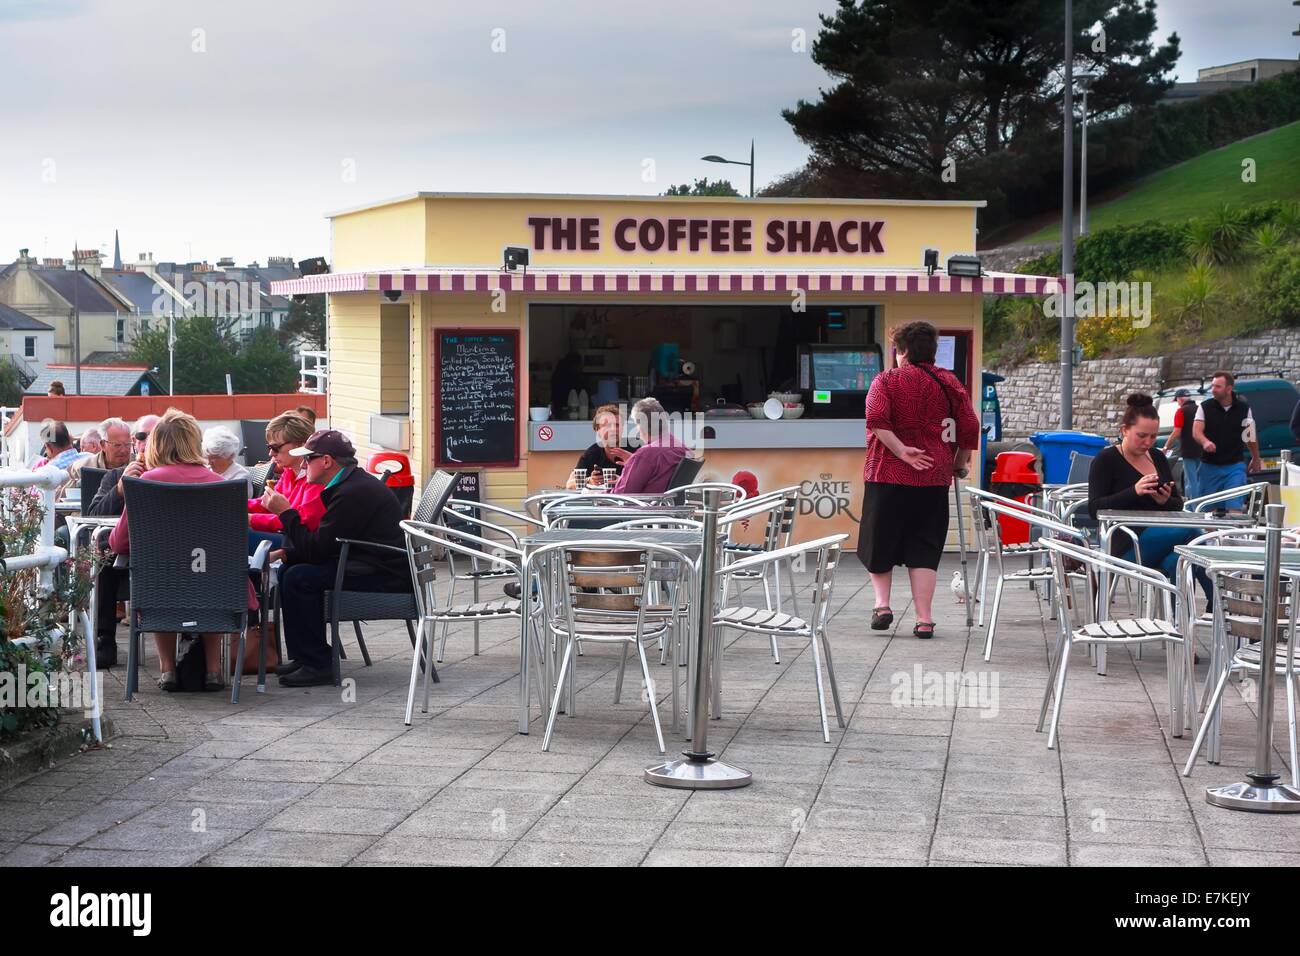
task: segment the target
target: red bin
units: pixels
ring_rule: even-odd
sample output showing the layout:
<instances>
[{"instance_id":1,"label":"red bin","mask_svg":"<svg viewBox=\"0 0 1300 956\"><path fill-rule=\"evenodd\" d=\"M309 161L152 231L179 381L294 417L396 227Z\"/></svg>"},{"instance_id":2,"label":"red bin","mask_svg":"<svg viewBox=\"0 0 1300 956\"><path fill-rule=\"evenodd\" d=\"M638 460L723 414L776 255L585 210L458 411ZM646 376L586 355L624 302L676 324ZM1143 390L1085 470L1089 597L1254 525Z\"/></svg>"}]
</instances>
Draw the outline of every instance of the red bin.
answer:
<instances>
[{"instance_id":1,"label":"red bin","mask_svg":"<svg viewBox=\"0 0 1300 956\"><path fill-rule=\"evenodd\" d=\"M1041 486L1041 478L1037 469L1037 457L1033 452L1002 452L997 457L989 488L994 493L1023 502L1028 502ZM1004 544L1024 544L1030 541L1030 528L1029 523L998 514L1001 538Z\"/></svg>"},{"instance_id":2,"label":"red bin","mask_svg":"<svg viewBox=\"0 0 1300 956\"><path fill-rule=\"evenodd\" d=\"M366 463L366 470L392 489L402 506L404 515L409 517L414 494L414 478L409 459L406 455L395 452L379 452L370 456Z\"/></svg>"}]
</instances>

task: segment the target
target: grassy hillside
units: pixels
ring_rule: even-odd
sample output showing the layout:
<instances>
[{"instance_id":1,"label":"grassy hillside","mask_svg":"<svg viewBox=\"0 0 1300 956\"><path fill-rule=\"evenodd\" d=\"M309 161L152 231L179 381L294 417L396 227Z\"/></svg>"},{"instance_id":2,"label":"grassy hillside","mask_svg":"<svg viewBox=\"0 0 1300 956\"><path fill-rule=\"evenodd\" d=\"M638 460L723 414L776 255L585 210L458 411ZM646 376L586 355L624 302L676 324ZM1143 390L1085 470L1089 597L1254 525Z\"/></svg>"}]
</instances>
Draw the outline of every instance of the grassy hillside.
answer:
<instances>
[{"instance_id":1,"label":"grassy hillside","mask_svg":"<svg viewBox=\"0 0 1300 956\"><path fill-rule=\"evenodd\" d=\"M1111 226L1148 220L1179 221L1204 215L1226 204L1236 206L1276 199L1293 200L1300 196L1300 121L1207 153L1145 179L1121 196L1089 207L1089 230L1093 231ZM1049 242L1060 238L1060 219L1019 242ZM1255 183L1242 183L1243 159L1255 160Z\"/></svg>"}]
</instances>

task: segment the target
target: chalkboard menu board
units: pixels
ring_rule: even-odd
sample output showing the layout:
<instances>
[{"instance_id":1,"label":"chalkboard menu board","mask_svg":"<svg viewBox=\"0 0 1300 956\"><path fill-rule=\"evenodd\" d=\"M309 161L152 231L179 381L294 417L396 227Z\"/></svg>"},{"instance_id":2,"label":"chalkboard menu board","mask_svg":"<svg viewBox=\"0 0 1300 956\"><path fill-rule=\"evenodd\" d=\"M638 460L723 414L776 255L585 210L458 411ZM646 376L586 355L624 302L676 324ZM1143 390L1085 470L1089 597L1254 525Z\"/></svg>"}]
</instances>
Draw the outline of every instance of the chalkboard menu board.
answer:
<instances>
[{"instance_id":1,"label":"chalkboard menu board","mask_svg":"<svg viewBox=\"0 0 1300 956\"><path fill-rule=\"evenodd\" d=\"M466 465L515 467L519 461L519 331L512 329L487 329L483 330L439 330L435 339L435 366L437 379L434 392L435 458L438 467L456 468Z\"/></svg>"}]
</instances>

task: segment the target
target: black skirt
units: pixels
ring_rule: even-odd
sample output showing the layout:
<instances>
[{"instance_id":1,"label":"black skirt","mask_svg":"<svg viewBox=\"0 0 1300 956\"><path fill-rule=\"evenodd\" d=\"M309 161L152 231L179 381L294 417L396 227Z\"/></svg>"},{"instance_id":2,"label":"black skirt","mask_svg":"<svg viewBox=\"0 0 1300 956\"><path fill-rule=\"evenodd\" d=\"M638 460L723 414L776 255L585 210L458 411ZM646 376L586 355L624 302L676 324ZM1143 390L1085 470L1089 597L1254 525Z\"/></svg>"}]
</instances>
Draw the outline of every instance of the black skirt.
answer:
<instances>
[{"instance_id":1,"label":"black skirt","mask_svg":"<svg viewBox=\"0 0 1300 956\"><path fill-rule=\"evenodd\" d=\"M947 537L949 521L948 486L913 486L867 482L864 489L863 508L857 554L870 573L886 573L896 566L937 570Z\"/></svg>"}]
</instances>

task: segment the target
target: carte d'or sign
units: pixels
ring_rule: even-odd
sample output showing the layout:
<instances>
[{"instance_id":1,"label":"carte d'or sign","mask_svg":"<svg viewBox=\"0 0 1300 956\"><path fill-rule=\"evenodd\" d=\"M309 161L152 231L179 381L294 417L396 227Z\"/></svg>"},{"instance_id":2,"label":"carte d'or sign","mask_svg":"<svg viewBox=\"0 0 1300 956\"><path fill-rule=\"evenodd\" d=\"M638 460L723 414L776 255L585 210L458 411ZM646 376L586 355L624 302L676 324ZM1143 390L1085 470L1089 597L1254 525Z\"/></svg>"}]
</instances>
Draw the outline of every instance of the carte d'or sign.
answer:
<instances>
[{"instance_id":1,"label":"carte d'or sign","mask_svg":"<svg viewBox=\"0 0 1300 956\"><path fill-rule=\"evenodd\" d=\"M885 221L850 219L841 220L772 218L758 225L750 218L631 217L619 218L605 230L600 217L533 217L527 219L533 251L600 251L606 242L622 252L665 252L752 253L756 248L771 253L812 254L883 254L882 233Z\"/></svg>"}]
</instances>

